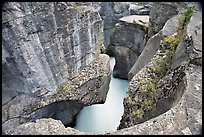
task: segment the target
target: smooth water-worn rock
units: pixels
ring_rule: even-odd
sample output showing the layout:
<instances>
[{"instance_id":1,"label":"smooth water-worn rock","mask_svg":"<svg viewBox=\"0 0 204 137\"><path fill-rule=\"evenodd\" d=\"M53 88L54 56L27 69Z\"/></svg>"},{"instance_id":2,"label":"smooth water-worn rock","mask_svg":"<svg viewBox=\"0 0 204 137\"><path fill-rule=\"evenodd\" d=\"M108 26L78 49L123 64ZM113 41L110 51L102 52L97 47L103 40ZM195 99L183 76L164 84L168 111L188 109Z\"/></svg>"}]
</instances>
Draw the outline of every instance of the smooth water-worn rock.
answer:
<instances>
[{"instance_id":1,"label":"smooth water-worn rock","mask_svg":"<svg viewBox=\"0 0 204 137\"><path fill-rule=\"evenodd\" d=\"M64 83L62 90L58 90L58 93L51 96L45 97L42 96L38 97L33 97L27 94L21 94L17 96L13 99L7 103L3 105L2 115L3 119L3 131L8 130L8 128L15 128L15 126L20 124L42 118L52 118L61 120L65 125L74 126L75 118L76 115L84 106L92 104L100 103L104 103L106 99L107 93L109 88L109 84L111 77L109 61L109 56L104 54L99 55L99 59L95 59L93 63L83 68L76 77L67 83ZM16 121L10 121L14 118L21 122L16 124ZM61 108L62 112L58 112L59 108Z\"/></svg>"},{"instance_id":2,"label":"smooth water-worn rock","mask_svg":"<svg viewBox=\"0 0 204 137\"><path fill-rule=\"evenodd\" d=\"M114 68L113 75L118 78L127 79L127 75L130 69L133 65L141 53L146 43L147 34L148 28L148 21L149 17L147 16L133 15L129 16L126 16L120 19L120 23L119 24L114 30L111 36L110 43L109 47L108 48L112 53L116 60L116 64Z\"/></svg>"},{"instance_id":3,"label":"smooth water-worn rock","mask_svg":"<svg viewBox=\"0 0 204 137\"><path fill-rule=\"evenodd\" d=\"M83 108L77 115L76 120L76 124L75 128L83 132L93 132L97 133L106 131L115 131L117 128L120 122L121 117L123 113L124 108L123 105L123 99L128 87L129 82L127 80L117 79L119 78L114 78L112 72L111 75L111 80L109 86L111 88L109 88L105 103L103 104L96 104L89 106ZM115 64L115 60L112 56L110 59L111 73L113 70L113 68Z\"/></svg>"},{"instance_id":4,"label":"smooth water-worn rock","mask_svg":"<svg viewBox=\"0 0 204 137\"><path fill-rule=\"evenodd\" d=\"M171 109L155 118L153 118L143 123L135 125L131 127L111 132L103 132L99 133L87 132L81 132L75 129L69 127L65 128L61 121L52 119L51 118L47 119L40 119L35 122L31 122L23 124L13 129L6 132L7 134L20 135L27 135L25 134L34 135L40 135L44 134L51 135L58 135L62 134L67 135L73 134L80 135L110 135L108 134L115 135L201 135L202 133L202 97L201 99L202 93L202 67L193 65L191 65L187 71L186 69L186 78L187 82L186 88L182 97L180 101L173 107Z\"/></svg>"}]
</instances>

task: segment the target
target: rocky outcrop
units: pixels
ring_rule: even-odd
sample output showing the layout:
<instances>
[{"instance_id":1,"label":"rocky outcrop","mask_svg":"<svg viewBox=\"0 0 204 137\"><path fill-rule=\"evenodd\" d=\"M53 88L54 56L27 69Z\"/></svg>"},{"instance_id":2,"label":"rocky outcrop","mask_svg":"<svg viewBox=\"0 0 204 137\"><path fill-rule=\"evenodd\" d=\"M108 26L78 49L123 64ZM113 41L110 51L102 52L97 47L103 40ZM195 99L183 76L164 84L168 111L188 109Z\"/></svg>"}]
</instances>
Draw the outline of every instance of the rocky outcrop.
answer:
<instances>
[{"instance_id":1,"label":"rocky outcrop","mask_svg":"<svg viewBox=\"0 0 204 137\"><path fill-rule=\"evenodd\" d=\"M182 40L180 44L179 44L175 54L173 57L172 62L171 69L173 69L177 67L189 58L191 63L193 64L202 66L202 13L200 12L195 12L191 18L190 21L187 26L186 30L186 34L184 38ZM199 17L201 18L198 18Z\"/></svg>"},{"instance_id":2,"label":"rocky outcrop","mask_svg":"<svg viewBox=\"0 0 204 137\"><path fill-rule=\"evenodd\" d=\"M186 86L183 96L179 102L173 107L168 111L155 118L153 118L143 123L127 128L112 132L98 133L84 132L80 132L77 130L69 127L65 128L61 121L57 120L50 119L40 119L36 121L36 123L32 122L26 123L19 126L15 129L9 130L5 133L16 135L27 135L25 134L34 135L40 135L44 134L49 135L62 135L60 134L68 135L72 134L81 135L81 134L86 135L93 135L98 134L102 135L106 134L115 135L198 135L202 133L202 99L200 98L202 95L202 67L198 67L192 64L187 71L186 69L186 78L187 82L185 86Z\"/></svg>"},{"instance_id":3,"label":"rocky outcrop","mask_svg":"<svg viewBox=\"0 0 204 137\"><path fill-rule=\"evenodd\" d=\"M147 2L144 4L140 4L141 2L137 3L131 3L129 8L130 14L131 15L149 15L151 9L151 5L153 4Z\"/></svg>"},{"instance_id":4,"label":"rocky outcrop","mask_svg":"<svg viewBox=\"0 0 204 137\"><path fill-rule=\"evenodd\" d=\"M201 135L202 133L202 97L201 99L202 93L202 68L203 67L190 64L190 65L186 71L185 69L186 78L186 82L184 86L183 84L183 88L185 85L184 93L180 101L168 111L156 117L142 123L126 128L119 130L118 131L109 133L109 134L118 135Z\"/></svg>"},{"instance_id":5,"label":"rocky outcrop","mask_svg":"<svg viewBox=\"0 0 204 137\"><path fill-rule=\"evenodd\" d=\"M3 131L14 128L23 123L35 120L41 118L52 118L61 120L66 126L74 126L74 117L84 106L96 103L101 103L105 102L110 80L110 74L109 57L99 53L103 45L103 22L98 12L97 4L89 3L61 2L45 3L27 2L23 3L19 2L7 2L3 4L2 15L2 81L2 123Z\"/></svg>"},{"instance_id":6,"label":"rocky outcrop","mask_svg":"<svg viewBox=\"0 0 204 137\"><path fill-rule=\"evenodd\" d=\"M150 2L101 2L100 5L100 14L102 18L104 21L104 48L105 46L104 52L106 52L109 54L108 48L110 43L110 37L112 33L114 28L115 28L115 23L116 25L119 21L119 19L125 16L134 15L148 15L150 11L152 3Z\"/></svg>"},{"instance_id":7,"label":"rocky outcrop","mask_svg":"<svg viewBox=\"0 0 204 137\"><path fill-rule=\"evenodd\" d=\"M52 33L52 24L45 22L51 22L54 13L59 16L56 26L63 26L68 19L60 18L65 16L64 12L71 14L74 10L79 16L79 25L85 14L85 21L88 21L86 15L98 9L98 3L59 3L20 3L4 3L3 12L2 30L4 31L2 38L2 54L3 87L2 98L2 134L24 135L55 135L64 134L68 135L73 134L95 134L97 133L85 133L66 126L75 126L74 122L75 116L84 105L89 105L95 103L104 103L108 88L108 84L110 80L109 59L108 55L99 55L100 48L93 44L93 56L88 58L89 52L85 54L85 57L81 57L81 67L76 60L77 65L73 64L64 69L62 64L63 70L69 69L64 81L60 81L55 88L45 84L39 82L40 86L35 87L35 82L41 79L42 75L45 71L39 74L38 77L32 75L39 71L34 70L41 68L47 63L41 60L42 51L47 51L43 48L42 39L45 39L44 32L47 35L49 43L44 45L51 49L45 53L51 53L46 59L54 61L50 68L54 68L62 63L62 49L60 45L67 37L71 33L59 35L65 31L60 27L54 32L54 36L49 37ZM185 30L174 53L169 55L167 45L170 43L174 45L178 42L174 27L177 23L173 24L170 20L165 26L171 30L169 31L162 30L150 39L156 44L159 40L158 49L151 54L153 59L148 61L140 70L131 80L131 84L125 100L125 114L132 114L134 118L131 115L123 117L124 122L119 126L123 127L133 125L134 126L114 132L106 132L96 134L180 134L202 134L202 83L202 76L202 12L195 12ZM37 24L39 19L43 18L41 24L45 25L41 27L37 26L35 28L46 29L41 32L30 26L35 26L32 21L31 17L37 19L33 21ZM70 59L77 58L78 48L82 47L81 51L88 47L76 46L74 41L74 52ZM78 44L84 39L82 31L84 26L81 22L80 34ZM31 64L32 73L25 71ZM59 74L52 73L55 78L59 78ZM95 13L91 18L89 23L94 20ZM34 81L33 87L28 87L33 84L26 81ZM36 36L39 32L43 38ZM120 8L116 8L116 12L120 12ZM79 35L73 30L73 35ZM67 32L70 27L67 23ZM134 20L129 20L130 25ZM130 118L133 123L128 123ZM40 40L36 43L36 37ZM54 11L51 15L49 10ZM27 31L30 33L25 37ZM56 60L58 54L60 59ZM170 19L175 19L179 17L174 17ZM28 36L32 34L32 39ZM95 37L95 41L100 40ZM126 99L131 97L131 101ZM23 62L29 62L25 65ZM55 7L59 8L58 12ZM14 40L10 40L13 36ZM152 58L149 56L147 60ZM168 56L173 58L171 60ZM141 123L136 125L134 123Z\"/></svg>"},{"instance_id":8,"label":"rocky outcrop","mask_svg":"<svg viewBox=\"0 0 204 137\"><path fill-rule=\"evenodd\" d=\"M169 19L173 16L179 13L183 10L190 6L195 8L195 10L201 10L202 8L202 4L199 2L154 2L151 6L151 7L149 15L149 23L148 38L152 37L154 35L160 31L163 27L168 19Z\"/></svg>"},{"instance_id":9,"label":"rocky outcrop","mask_svg":"<svg viewBox=\"0 0 204 137\"><path fill-rule=\"evenodd\" d=\"M113 71L113 76L118 78L127 79L127 75L130 69L133 65L139 56L143 49L146 43L146 38L148 27L148 22L149 18L148 16L132 15L130 16L126 16L120 19L120 21L116 28L114 30L111 36L110 43L108 49L112 54L115 58L116 62L116 64Z\"/></svg>"},{"instance_id":10,"label":"rocky outcrop","mask_svg":"<svg viewBox=\"0 0 204 137\"><path fill-rule=\"evenodd\" d=\"M160 43L163 37L170 36L174 34L178 28L178 15L176 15L168 20L165 24L162 30L161 30L156 34L149 39L146 44L141 54L138 58L137 60L128 73L128 80L131 80L135 74L136 74L146 65L147 65L156 53L160 46Z\"/></svg>"},{"instance_id":11,"label":"rocky outcrop","mask_svg":"<svg viewBox=\"0 0 204 137\"><path fill-rule=\"evenodd\" d=\"M203 63L201 62L202 54L199 52L202 51L201 40L200 36L196 36L196 33L202 34L200 29L202 25L201 17L202 18L201 12L194 13L190 21L186 27L181 30L181 24L178 25L178 18L186 18L183 16L190 16L191 8L188 9L187 15L182 13L178 15L171 18L169 23L167 21L166 25L162 31L163 35L159 44L159 48L156 53L147 65L146 65L131 79L127 94L124 100L124 112L119 129L126 128L146 121L152 118L156 117L170 109L178 103L184 93L188 91L186 88L189 83L187 75L189 67L192 64L200 65ZM178 27L177 29L173 29L174 33L165 32L165 28L169 28L171 23ZM197 24L190 24L196 19ZM197 47L197 53L195 53L195 46ZM193 60L191 54L194 54ZM197 60L195 64L194 60ZM198 58L195 57L196 54ZM183 32L181 35L181 31ZM191 32L191 34L188 33Z\"/></svg>"},{"instance_id":12,"label":"rocky outcrop","mask_svg":"<svg viewBox=\"0 0 204 137\"><path fill-rule=\"evenodd\" d=\"M3 126L3 131L14 128L19 125L27 122L34 121L41 118L52 118L61 120L64 125L74 127L75 123L75 117L78 112L85 106L98 103L105 103L107 93L109 88L110 76L110 70L109 59L108 55L102 54L91 64L83 68L75 78L70 81L59 86L57 91L58 93L51 96L45 96L41 95L41 91L38 91L38 97L30 96L26 94L21 94L17 96L10 101L4 104L3 105L2 114L3 120L2 128Z\"/></svg>"}]
</instances>

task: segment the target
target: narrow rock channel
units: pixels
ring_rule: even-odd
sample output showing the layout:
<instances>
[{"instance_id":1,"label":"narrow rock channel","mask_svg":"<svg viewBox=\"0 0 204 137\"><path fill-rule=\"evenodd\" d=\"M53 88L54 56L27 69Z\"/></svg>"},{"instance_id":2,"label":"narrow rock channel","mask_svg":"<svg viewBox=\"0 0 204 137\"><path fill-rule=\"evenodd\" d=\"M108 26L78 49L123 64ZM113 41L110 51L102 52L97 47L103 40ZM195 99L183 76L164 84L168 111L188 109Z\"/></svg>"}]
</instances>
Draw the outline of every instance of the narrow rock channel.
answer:
<instances>
[{"instance_id":1,"label":"narrow rock channel","mask_svg":"<svg viewBox=\"0 0 204 137\"><path fill-rule=\"evenodd\" d=\"M129 84L128 80L123 80L118 78L114 78L112 73L111 76L110 87L107 95L106 102L103 104L97 104L85 107L81 110L77 116L75 128L81 131L86 132L99 132L112 131L116 130L120 123L120 121L124 111L123 103L123 99L127 90ZM110 64L111 70L113 73L113 69L115 64L115 60L112 56L110 59Z\"/></svg>"}]
</instances>

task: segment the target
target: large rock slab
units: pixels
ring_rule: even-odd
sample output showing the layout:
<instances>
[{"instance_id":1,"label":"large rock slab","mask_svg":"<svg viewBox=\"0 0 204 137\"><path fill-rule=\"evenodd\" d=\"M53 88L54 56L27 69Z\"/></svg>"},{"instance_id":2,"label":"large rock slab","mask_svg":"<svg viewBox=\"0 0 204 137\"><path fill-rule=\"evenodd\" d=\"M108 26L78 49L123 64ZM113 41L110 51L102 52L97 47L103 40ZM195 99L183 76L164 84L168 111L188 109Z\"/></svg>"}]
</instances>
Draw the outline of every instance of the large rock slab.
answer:
<instances>
[{"instance_id":1,"label":"large rock slab","mask_svg":"<svg viewBox=\"0 0 204 137\"><path fill-rule=\"evenodd\" d=\"M2 94L2 124L5 130L28 121L43 117L50 117L63 119L65 113L48 112L47 110L50 108L54 111L57 106L61 106L55 102L71 100L80 100L76 106L75 110L70 107L73 103L67 102L64 104L69 108L63 110L71 112L69 120L64 119L64 124L68 124L76 113L84 106L94 103L105 102L106 95L108 90L108 85L110 80L109 59L108 55L100 55L100 50L103 46L103 22L98 12L97 4L90 3L60 2L53 2L49 3L43 2L4 2L2 9ZM56 103L50 107L41 110L35 114L36 110L52 103Z\"/></svg>"},{"instance_id":2,"label":"large rock slab","mask_svg":"<svg viewBox=\"0 0 204 137\"><path fill-rule=\"evenodd\" d=\"M135 125L131 127L119 130L118 131L109 133L109 134L118 135L201 135L202 133L202 97L201 99L202 93L202 67L193 65L190 65L189 69L185 71L186 75L186 87L183 95L180 101L174 106L171 109L155 118L153 118L145 122Z\"/></svg>"},{"instance_id":3,"label":"large rock slab","mask_svg":"<svg viewBox=\"0 0 204 137\"><path fill-rule=\"evenodd\" d=\"M182 98L176 105L166 112L159 116L151 119L143 123L127 128L112 132L94 133L81 132L75 129L69 127L65 128L61 121L52 119L51 118L47 119L40 119L36 121L36 123L32 122L26 123L14 128L7 131L6 134L21 135L44 135L42 134L51 135L62 135L60 134L67 135L73 134L80 135L119 135L198 135L202 134L202 97L201 99L202 93L202 67L198 67L194 65L191 65L188 70L186 70L187 85L184 93Z\"/></svg>"}]
</instances>

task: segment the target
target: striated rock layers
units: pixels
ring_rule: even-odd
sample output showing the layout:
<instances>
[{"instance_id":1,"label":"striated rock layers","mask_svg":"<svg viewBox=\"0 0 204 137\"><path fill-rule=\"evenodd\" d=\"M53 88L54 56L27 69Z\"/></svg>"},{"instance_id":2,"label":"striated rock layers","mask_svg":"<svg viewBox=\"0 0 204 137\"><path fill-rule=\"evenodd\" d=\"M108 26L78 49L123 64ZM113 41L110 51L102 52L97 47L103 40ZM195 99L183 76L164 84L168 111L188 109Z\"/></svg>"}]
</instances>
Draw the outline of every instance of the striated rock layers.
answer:
<instances>
[{"instance_id":1,"label":"striated rock layers","mask_svg":"<svg viewBox=\"0 0 204 137\"><path fill-rule=\"evenodd\" d=\"M76 115L84 106L92 104L105 102L106 97L109 86L110 79L109 56L100 53L100 50L103 46L103 22L98 12L97 4L90 3L60 2L38 2L7 2L3 3L2 16L2 122L3 132L9 129L15 128L20 124L42 118L52 118L60 120L66 126L74 126L74 120Z\"/></svg>"},{"instance_id":2,"label":"striated rock layers","mask_svg":"<svg viewBox=\"0 0 204 137\"><path fill-rule=\"evenodd\" d=\"M116 59L116 64L113 71L113 76L119 78L123 79L127 79L127 76L129 71L134 64L137 59L140 55L146 43L147 37L148 26L149 16L143 15L145 16L139 15L132 15L130 16L126 16L120 19L118 24L111 35L110 44L108 48L108 49Z\"/></svg>"},{"instance_id":3,"label":"striated rock layers","mask_svg":"<svg viewBox=\"0 0 204 137\"><path fill-rule=\"evenodd\" d=\"M201 122L202 112L201 108L202 104L202 99L198 97L202 93L200 77L201 76L202 60L202 38L202 13L199 11L195 11L188 22L187 17L191 14L192 8L188 8L186 11L169 19L161 31L153 36L149 41L158 41L157 45L150 44L143 50L142 54L151 54L152 57L147 57L141 56L141 60L149 62L147 64L143 64L143 67L135 74L131 80L126 97L124 99L124 114L118 129L130 127L137 124L142 123L141 126L146 126L145 129L149 129L150 133L148 133L138 126L135 126L139 131L133 134L159 134L154 131L161 128L159 124L171 129L170 131L163 129L161 134L201 134L201 129L202 125ZM150 124L151 122L144 122L154 117L156 121L150 120L153 122L158 122L157 127L152 127L151 129L145 124ZM171 115L175 110L179 110L175 113L175 117L183 117L183 119L173 118ZM158 47L155 53L149 52L156 47ZM181 24L181 18L185 19L186 23ZM185 114L187 118L185 120L183 114ZM190 86L190 85L194 85L194 89ZM190 124L180 124L186 122ZM158 116L163 119L156 118ZM169 123L172 119L173 123ZM190 95L195 92L195 95ZM167 113L170 117L166 116ZM126 128L124 132L128 130ZM166 112L166 114L162 113ZM189 105L194 104L196 105Z\"/></svg>"},{"instance_id":4,"label":"striated rock layers","mask_svg":"<svg viewBox=\"0 0 204 137\"><path fill-rule=\"evenodd\" d=\"M2 54L3 52L2 61L3 81L3 89L12 90L19 92L32 93L30 92L40 87L45 87L52 95L59 84L75 77L79 70L86 65L90 64L94 58L98 56L103 43L103 23L97 11L90 7L77 5L74 3L37 3L33 2L23 3L12 3L5 3L2 15Z\"/></svg>"}]
</instances>

